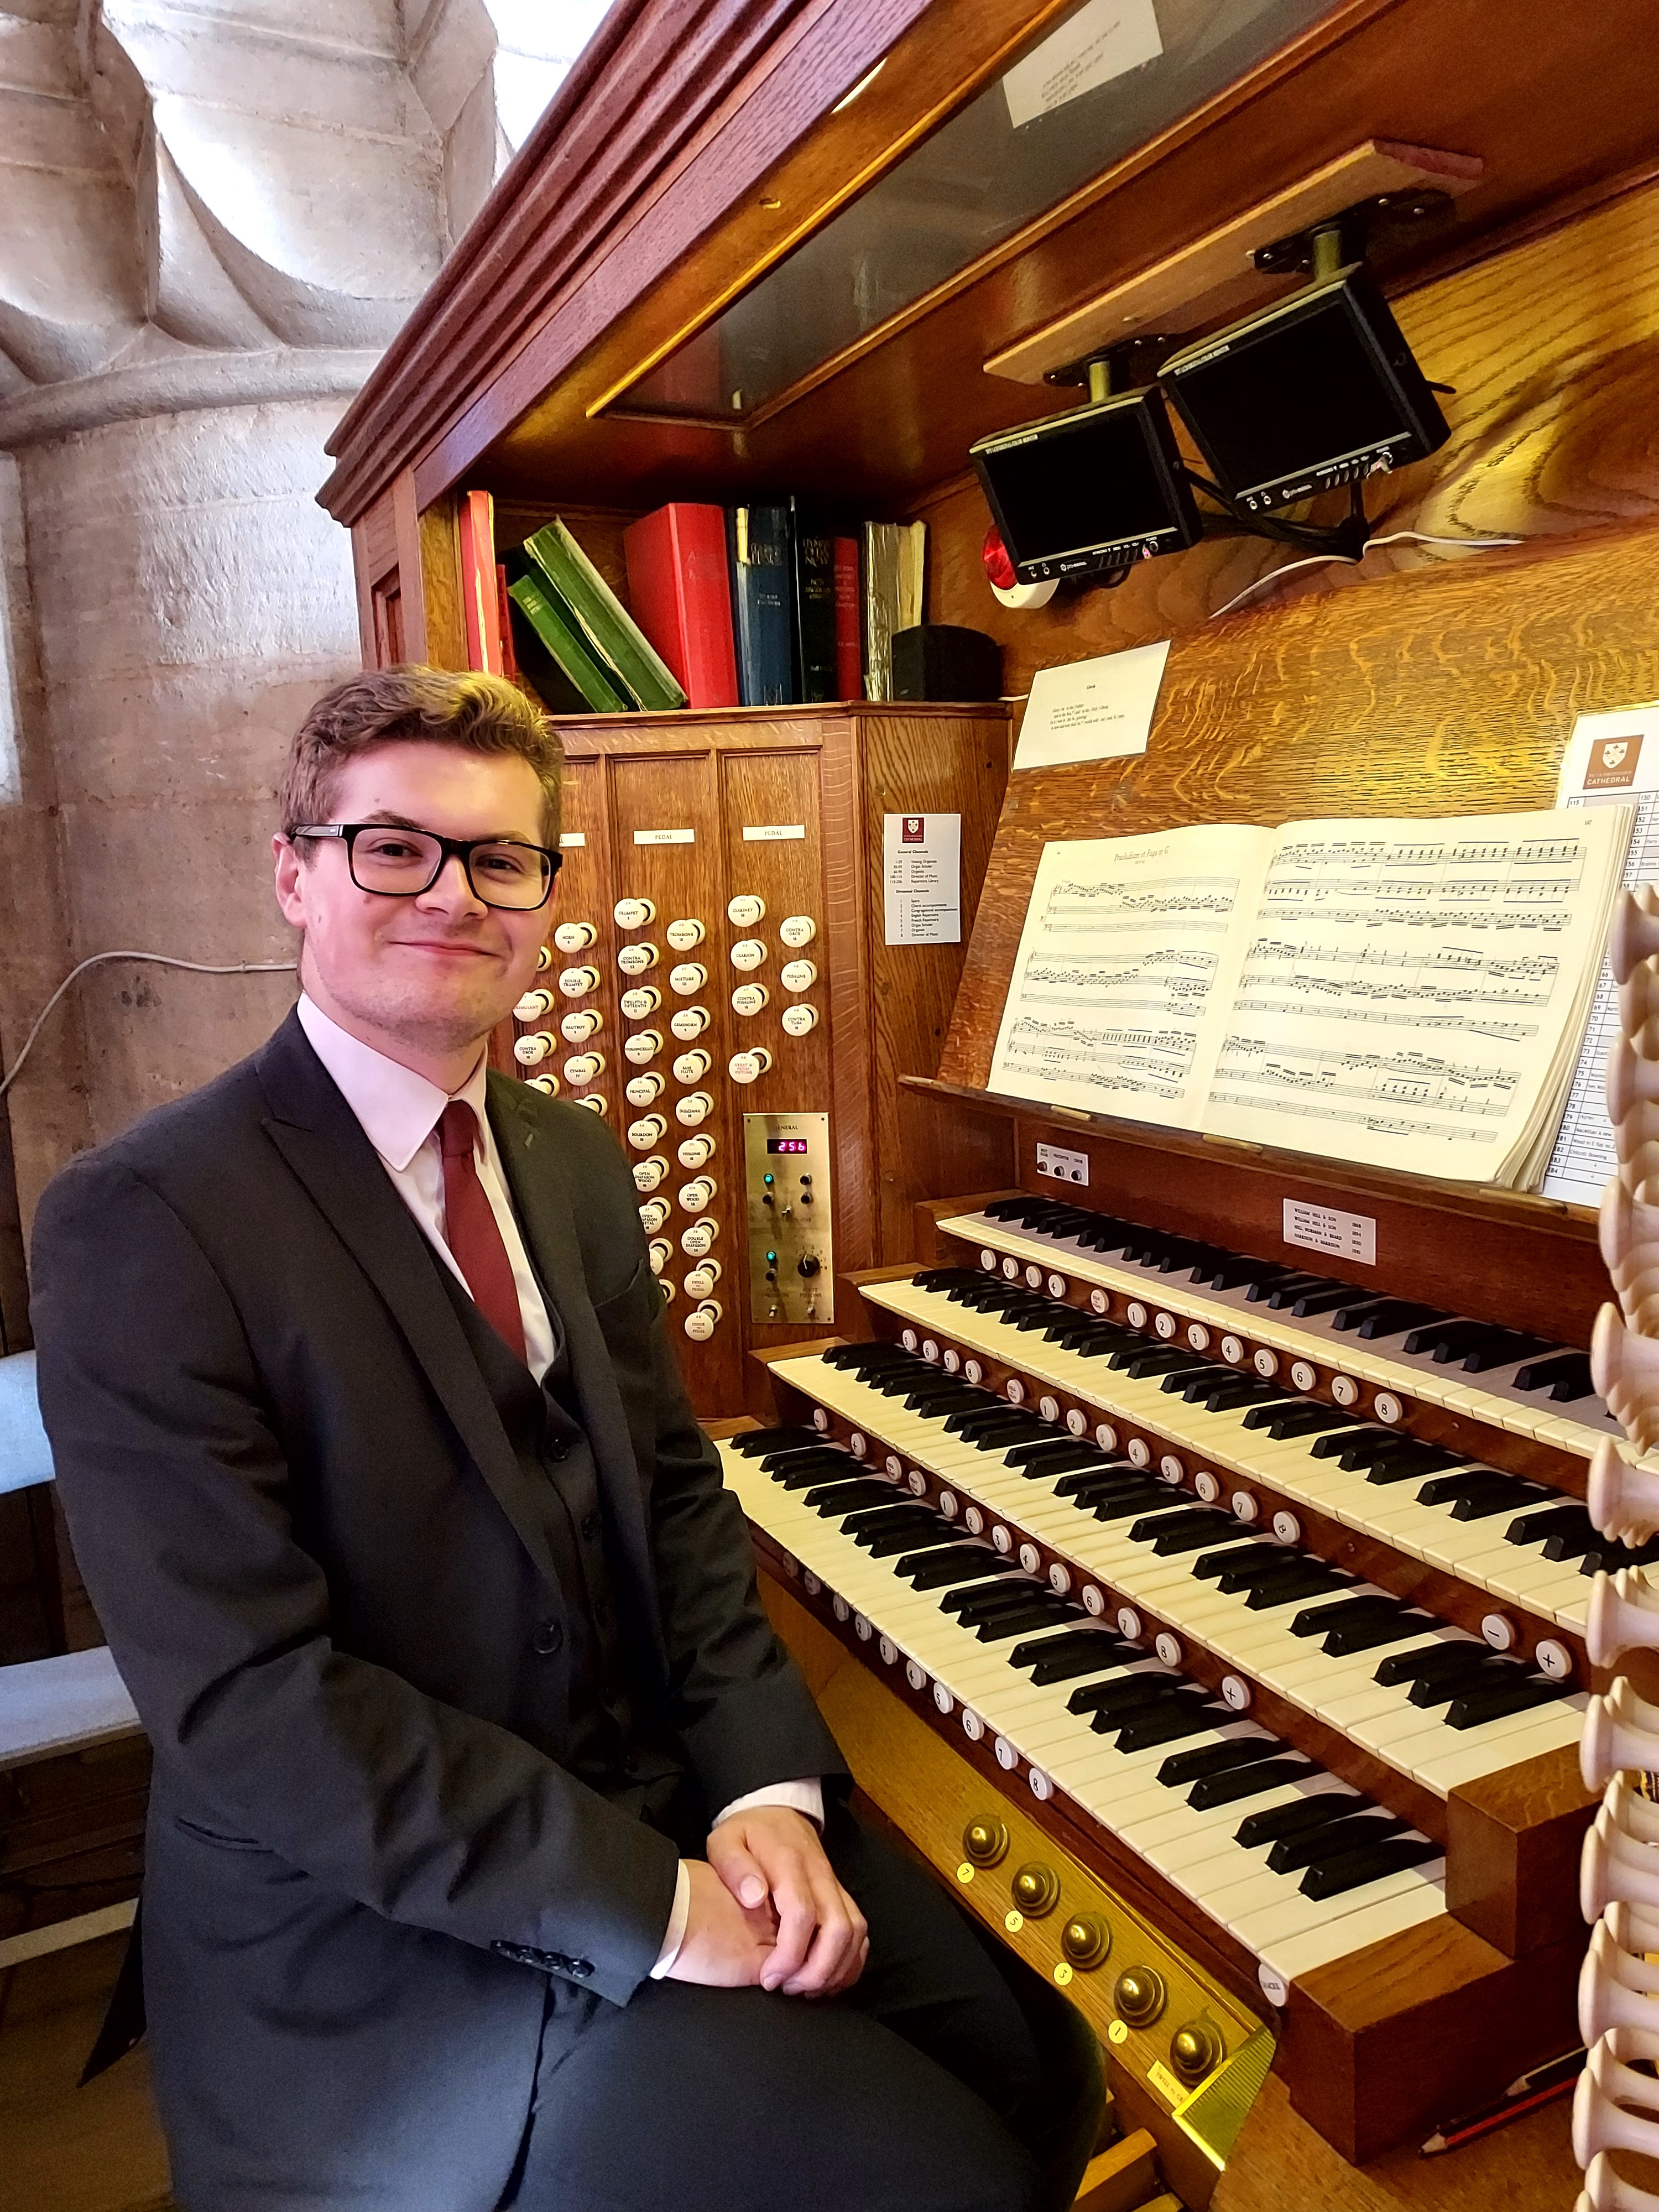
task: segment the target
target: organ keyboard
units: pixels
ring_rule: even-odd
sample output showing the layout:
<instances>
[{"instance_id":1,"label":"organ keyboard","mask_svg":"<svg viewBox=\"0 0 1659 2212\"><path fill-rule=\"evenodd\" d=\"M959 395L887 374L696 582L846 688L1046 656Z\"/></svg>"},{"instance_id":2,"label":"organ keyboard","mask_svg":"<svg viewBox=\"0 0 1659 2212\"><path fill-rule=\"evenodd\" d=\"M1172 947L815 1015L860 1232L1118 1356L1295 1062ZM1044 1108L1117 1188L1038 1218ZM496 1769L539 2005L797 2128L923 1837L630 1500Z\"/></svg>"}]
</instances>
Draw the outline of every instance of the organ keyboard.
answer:
<instances>
[{"instance_id":1,"label":"organ keyboard","mask_svg":"<svg viewBox=\"0 0 1659 2212\"><path fill-rule=\"evenodd\" d=\"M727 1440L722 1458L768 1563L871 1671L1012 1801L1060 1830L1231 1992L1268 2012L1295 2102L1351 2158L1447 2109L1449 2069L1474 2100L1571 2040L1573 1856L1590 1808L1575 1764L1590 1673L1583 1640L1593 1571L1642 1556L1596 1535L1583 1507L1585 1458L1611 1426L1574 1347L1026 1193L940 1213L930 1263L854 1276L872 1339L781 1348L766 1358L781 1422ZM1384 2025L1434 2051L1434 2101L1399 2051L1378 2057ZM1112 2022L1115 1992L1075 1967L1072 1990ZM1489 2027L1452 2062L1444 2040L1474 2003Z\"/></svg>"}]
</instances>

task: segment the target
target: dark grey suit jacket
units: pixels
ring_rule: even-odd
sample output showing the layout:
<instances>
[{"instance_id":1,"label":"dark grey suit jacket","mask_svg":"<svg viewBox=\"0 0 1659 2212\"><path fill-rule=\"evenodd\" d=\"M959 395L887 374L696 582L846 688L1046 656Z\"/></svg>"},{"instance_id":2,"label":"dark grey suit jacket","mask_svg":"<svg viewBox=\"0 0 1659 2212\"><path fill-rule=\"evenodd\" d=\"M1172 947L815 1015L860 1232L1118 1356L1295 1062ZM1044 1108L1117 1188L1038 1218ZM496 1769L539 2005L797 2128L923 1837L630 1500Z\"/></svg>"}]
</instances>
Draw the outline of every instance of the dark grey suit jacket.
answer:
<instances>
[{"instance_id":1,"label":"dark grey suit jacket","mask_svg":"<svg viewBox=\"0 0 1659 2212\"><path fill-rule=\"evenodd\" d=\"M654 1964L673 1899L678 1853L669 1839L565 1770L568 1638L549 1633L565 1607L538 1509L424 1239L293 1016L249 1061L64 1170L41 1201L32 1257L41 1400L77 1558L156 1754L145 1889L144 1965L156 2084L182 2200L196 2212L283 2212L349 2203L356 2212L485 2212L500 2195L526 2118L544 2012L545 1972L624 2004ZM746 1528L689 1408L666 1334L625 1162L597 1117L492 1076L489 1112L532 1260L559 1315L606 1517L606 1547L651 1700L710 1807L782 1778L844 1772L833 1742L759 1606Z\"/></svg>"}]
</instances>

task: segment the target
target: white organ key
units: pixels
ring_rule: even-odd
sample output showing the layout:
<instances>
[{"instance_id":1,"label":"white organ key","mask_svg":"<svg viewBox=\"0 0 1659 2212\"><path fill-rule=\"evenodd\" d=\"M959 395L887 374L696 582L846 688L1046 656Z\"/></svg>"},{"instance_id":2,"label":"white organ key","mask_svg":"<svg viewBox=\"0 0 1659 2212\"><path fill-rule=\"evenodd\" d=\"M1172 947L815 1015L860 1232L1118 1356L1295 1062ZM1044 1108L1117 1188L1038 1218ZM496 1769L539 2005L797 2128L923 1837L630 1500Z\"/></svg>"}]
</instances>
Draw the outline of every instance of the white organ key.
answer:
<instances>
[{"instance_id":1,"label":"white organ key","mask_svg":"<svg viewBox=\"0 0 1659 2212\"><path fill-rule=\"evenodd\" d=\"M1589 1588L1575 1561L1550 1562L1502 1541L1507 1512L1484 1522L1458 1522L1448 1506L1426 1506L1418 1502L1416 1480L1381 1486L1311 1453L1312 1437L1271 1438L1244 1425L1244 1408L1207 1412L1162 1389L1162 1377L1131 1378L1097 1358L1089 1358L1044 1341L1040 1330L1024 1330L908 1281L865 1285L866 1300L926 1325L1102 1408L1152 1428L1190 1452L1195 1463L1214 1464L1259 1479L1294 1499L1443 1570L1458 1575L1582 1635ZM1481 1571L1470 1576L1463 1561L1478 1553Z\"/></svg>"},{"instance_id":2,"label":"white organ key","mask_svg":"<svg viewBox=\"0 0 1659 2212\"><path fill-rule=\"evenodd\" d=\"M985 1643L942 1607L943 1591L917 1591L900 1581L890 1561L875 1559L830 1518L805 1504L805 1490L785 1491L753 1461L727 1449L721 1453L727 1483L753 1519L965 1706L1016 1747L1199 1906L1236 1932L1261 1928L1261 1941L1242 1933L1239 1939L1285 1972L1300 1972L1444 1911L1442 1862L1389 1875L1322 1901L1302 1895L1297 1875L1277 1875L1266 1866L1265 1852L1237 1843L1238 1824L1249 1812L1289 1803L1307 1792L1354 1792L1309 1762L1304 1783L1279 1784L1226 1805L1202 1810L1187 1804L1183 1788L1160 1784L1156 1774L1170 1753L1241 1739L1273 1740L1252 1722L1234 1722L1143 1752L1122 1753L1067 1702L1080 1677L1040 1687L1009 1663L1010 1639ZM1170 1672L1149 1657L1124 1662L1103 1634L1101 1679L1121 1674ZM908 1503L908 1489L895 1483L893 1504ZM847 1480L866 1471L848 1455ZM988 1574L997 1556L986 1547Z\"/></svg>"},{"instance_id":3,"label":"white organ key","mask_svg":"<svg viewBox=\"0 0 1659 2212\"><path fill-rule=\"evenodd\" d=\"M1572 1696L1462 1730L1449 1729L1443 1705L1413 1705L1410 1681L1379 1686L1374 1675L1380 1657L1452 1632L1425 1615L1421 1636L1360 1654L1335 1657L1322 1653L1320 1638L1295 1637L1291 1624L1304 1609L1376 1591L1364 1583L1262 1611L1251 1608L1248 1592L1227 1593L1191 1572L1197 1553L1159 1557L1147 1540L1131 1541L1131 1528L1193 1511L1198 1503L1190 1492L1169 1490L1169 1501L1103 1524L1051 1490L1044 1480L1009 1468L1004 1451L985 1450L946 1430L945 1417L905 1409L902 1400L814 1357L776 1364L775 1373L927 1467L938 1476L1115 1585L1120 1595L1165 1614L1219 1656L1443 1796L1451 1787L1575 1741L1584 1700ZM1218 1529L1211 1551L1249 1536Z\"/></svg>"}]
</instances>

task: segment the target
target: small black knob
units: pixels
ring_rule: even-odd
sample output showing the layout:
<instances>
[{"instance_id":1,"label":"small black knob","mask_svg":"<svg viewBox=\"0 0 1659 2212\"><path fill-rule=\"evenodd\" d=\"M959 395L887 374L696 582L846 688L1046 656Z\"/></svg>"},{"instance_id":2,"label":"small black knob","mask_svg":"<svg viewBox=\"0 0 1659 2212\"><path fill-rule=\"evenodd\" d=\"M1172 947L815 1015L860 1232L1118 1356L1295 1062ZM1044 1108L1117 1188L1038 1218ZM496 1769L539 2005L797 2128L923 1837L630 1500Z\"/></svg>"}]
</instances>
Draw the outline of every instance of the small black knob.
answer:
<instances>
[{"instance_id":1,"label":"small black knob","mask_svg":"<svg viewBox=\"0 0 1659 2212\"><path fill-rule=\"evenodd\" d=\"M808 1255L802 1257L798 1263L798 1273L804 1278L811 1278L820 1273L820 1261L815 1255Z\"/></svg>"}]
</instances>

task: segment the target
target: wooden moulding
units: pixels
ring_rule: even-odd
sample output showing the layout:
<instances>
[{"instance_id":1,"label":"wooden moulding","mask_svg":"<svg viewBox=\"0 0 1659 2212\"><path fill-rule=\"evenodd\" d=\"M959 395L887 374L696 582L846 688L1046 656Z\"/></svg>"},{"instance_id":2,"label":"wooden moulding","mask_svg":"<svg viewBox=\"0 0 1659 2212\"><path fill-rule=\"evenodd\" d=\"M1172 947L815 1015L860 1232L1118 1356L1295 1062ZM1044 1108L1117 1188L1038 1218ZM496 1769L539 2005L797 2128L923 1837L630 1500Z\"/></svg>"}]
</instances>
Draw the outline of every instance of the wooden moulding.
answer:
<instances>
[{"instance_id":1,"label":"wooden moulding","mask_svg":"<svg viewBox=\"0 0 1659 2212\"><path fill-rule=\"evenodd\" d=\"M1428 186L1456 196L1480 182L1484 166L1478 157L1369 138L1042 329L992 355L984 363L986 374L1029 384L1139 331L1182 334L1241 313L1305 281L1298 271L1276 280L1255 270L1254 252L1342 212L1364 198Z\"/></svg>"},{"instance_id":2,"label":"wooden moulding","mask_svg":"<svg viewBox=\"0 0 1659 2212\"><path fill-rule=\"evenodd\" d=\"M1510 2078L1573 2045L1577 2039L1576 1985L1584 1932L1513 1961L1450 1916L1313 1971L1291 1986L1278 2062L1298 2112L1356 2165L1499 2094Z\"/></svg>"},{"instance_id":3,"label":"wooden moulding","mask_svg":"<svg viewBox=\"0 0 1659 2212\"><path fill-rule=\"evenodd\" d=\"M1455 1790L1447 1805L1448 1908L1464 1924L1507 1956L1516 1957L1559 1944L1583 1944L1584 1931L1578 1907L1578 1865L1582 1840L1600 1801L1583 1786L1576 1750L1567 1747Z\"/></svg>"},{"instance_id":4,"label":"wooden moulding","mask_svg":"<svg viewBox=\"0 0 1659 2212\"><path fill-rule=\"evenodd\" d=\"M1074 1202L1264 1259L1291 1259L1316 1268L1319 1256L1283 1242L1283 1204L1286 1199L1346 1206L1376 1218L1377 1259L1374 1268L1345 1259L1339 1272L1361 1286L1430 1300L1470 1316L1534 1329L1567 1344L1585 1346L1608 1285L1596 1242L1595 1216L1588 1210L1519 1192L1437 1182L1388 1170L1093 1115L945 1081L910 1079L910 1086L1014 1123L1020 1180L1025 1191ZM1034 1153L1040 1140L1089 1154L1091 1176L1087 1186L1064 1185L1036 1173Z\"/></svg>"}]
</instances>

